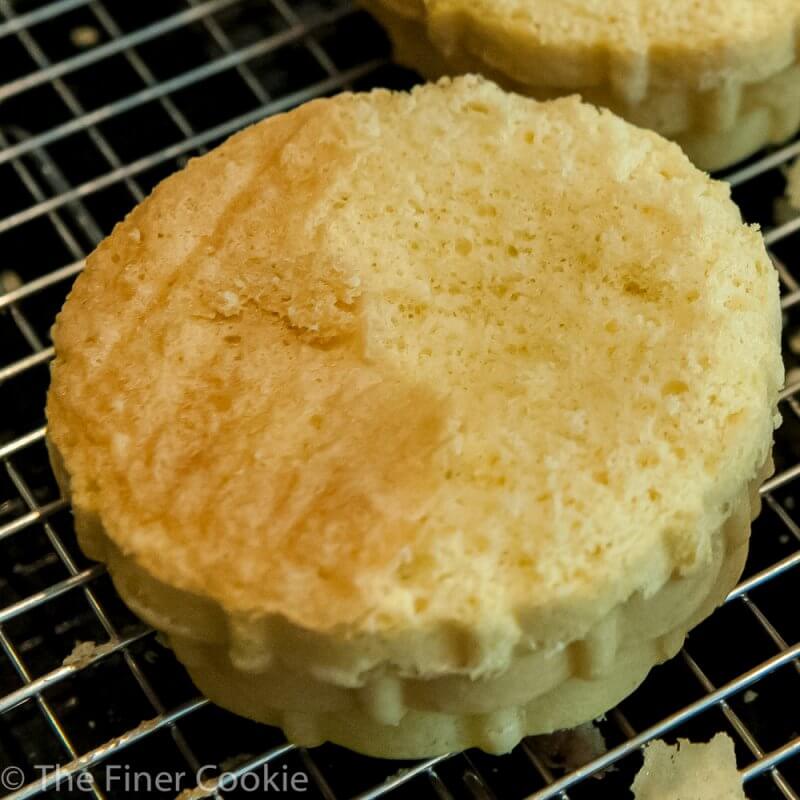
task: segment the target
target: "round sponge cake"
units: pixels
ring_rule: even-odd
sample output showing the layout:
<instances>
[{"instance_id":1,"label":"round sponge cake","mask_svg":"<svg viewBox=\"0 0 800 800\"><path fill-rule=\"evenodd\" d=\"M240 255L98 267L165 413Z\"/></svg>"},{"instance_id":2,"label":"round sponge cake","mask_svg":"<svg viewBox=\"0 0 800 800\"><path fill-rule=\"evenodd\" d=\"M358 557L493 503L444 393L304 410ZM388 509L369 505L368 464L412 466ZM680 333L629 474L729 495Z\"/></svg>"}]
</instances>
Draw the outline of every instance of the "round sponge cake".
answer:
<instances>
[{"instance_id":1,"label":"round sponge cake","mask_svg":"<svg viewBox=\"0 0 800 800\"><path fill-rule=\"evenodd\" d=\"M89 258L53 328L56 353L48 402L48 442L60 485L72 499L80 543L89 556L104 560L125 602L167 635L198 686L220 705L283 728L292 740L306 745L329 739L378 756L416 757L472 746L504 752L525 735L575 725L603 712L632 690L654 664L676 653L687 631L721 602L741 573L759 483L768 468L781 379L778 279L756 229L743 225L726 187L698 171L675 145L573 98L543 103L506 93L480 78L468 77L397 93L346 94L312 103L249 128L161 184Z\"/></svg>"},{"instance_id":2,"label":"round sponge cake","mask_svg":"<svg viewBox=\"0 0 800 800\"><path fill-rule=\"evenodd\" d=\"M798 55L800 0L519 0L361 0L390 31L397 59L430 77L474 71L484 73L507 87L542 99L579 91L586 100L608 107L629 120L677 140L700 168L719 169L746 157L767 144L784 141L800 129L800 59Z\"/></svg>"}]
</instances>

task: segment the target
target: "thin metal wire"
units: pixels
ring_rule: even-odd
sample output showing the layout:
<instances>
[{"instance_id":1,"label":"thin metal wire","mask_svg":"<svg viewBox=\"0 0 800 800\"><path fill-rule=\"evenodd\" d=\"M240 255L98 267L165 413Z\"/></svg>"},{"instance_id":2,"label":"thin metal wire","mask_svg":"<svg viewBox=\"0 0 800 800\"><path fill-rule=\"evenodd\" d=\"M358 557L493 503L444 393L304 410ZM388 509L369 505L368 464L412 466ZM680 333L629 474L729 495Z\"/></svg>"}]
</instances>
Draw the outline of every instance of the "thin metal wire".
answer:
<instances>
[{"instance_id":1,"label":"thin metal wire","mask_svg":"<svg viewBox=\"0 0 800 800\"><path fill-rule=\"evenodd\" d=\"M240 0L207 0L200 5L161 19L156 22L57 63L43 67L34 72L0 86L0 101L8 99L38 86L51 83L57 79L76 71L85 68L124 51L158 38L200 19L206 15L214 13L234 4Z\"/></svg>"},{"instance_id":2,"label":"thin metal wire","mask_svg":"<svg viewBox=\"0 0 800 800\"><path fill-rule=\"evenodd\" d=\"M800 284L794 277L781 259L778 258L774 253L770 253L770 256L778 272L781 281L792 293L800 289Z\"/></svg>"},{"instance_id":3,"label":"thin metal wire","mask_svg":"<svg viewBox=\"0 0 800 800\"><path fill-rule=\"evenodd\" d=\"M270 98L269 94L247 64L243 63L236 66L236 70L260 104L266 104ZM208 31L212 38L224 52L229 53L235 51L235 47L223 29L213 16L206 16L201 20L203 25ZM189 4L194 7L198 4L199 0L188 0Z\"/></svg>"},{"instance_id":4,"label":"thin metal wire","mask_svg":"<svg viewBox=\"0 0 800 800\"><path fill-rule=\"evenodd\" d=\"M81 259L28 282L12 290L0 295L0 310L7 306L29 297L62 281L69 280L79 273L84 267L84 261Z\"/></svg>"},{"instance_id":5,"label":"thin metal wire","mask_svg":"<svg viewBox=\"0 0 800 800\"><path fill-rule=\"evenodd\" d=\"M444 755L424 760L409 768L401 770L378 786L372 788L356 796L353 800L374 800L409 782L415 778L426 773L437 765L451 758L453 754Z\"/></svg>"},{"instance_id":6,"label":"thin metal wire","mask_svg":"<svg viewBox=\"0 0 800 800\"><path fill-rule=\"evenodd\" d=\"M1 297L6 302L0 303L0 309L7 306L18 328L34 352L18 361L0 369L0 384L33 367L46 362L55 355L52 347L45 347L16 304L17 300L7 299L17 293L22 298L24 293L12 290ZM50 212L48 216L72 256L77 259L83 255L83 251L70 230L57 212ZM29 169L21 161L13 160L12 165L17 175L36 201L40 202L45 199L45 195L33 177ZM45 167L43 171L58 189L63 189L63 178L57 168L46 155L40 158ZM8 146L8 139L0 130L0 147ZM0 539L4 530L0 527ZM86 211L81 207L81 213Z\"/></svg>"},{"instance_id":7,"label":"thin metal wire","mask_svg":"<svg viewBox=\"0 0 800 800\"><path fill-rule=\"evenodd\" d=\"M112 168L116 168L121 165L121 161L103 134L93 124L86 127L87 134L103 157ZM16 34L29 54L41 71L47 71L53 66L30 32L25 29ZM51 82L57 94L73 116L85 114L83 106L74 94L59 77L55 76ZM143 199L144 193L134 180L126 179L126 185L137 201ZM0 0L0 11L6 19L13 18L14 12L9 0ZM0 85L0 96L4 88ZM95 243L99 242L98 238Z\"/></svg>"},{"instance_id":8,"label":"thin metal wire","mask_svg":"<svg viewBox=\"0 0 800 800\"><path fill-rule=\"evenodd\" d=\"M636 731L622 712L617 707L606 715L611 718L626 738L631 738L636 735Z\"/></svg>"},{"instance_id":9,"label":"thin metal wire","mask_svg":"<svg viewBox=\"0 0 800 800\"><path fill-rule=\"evenodd\" d=\"M155 100L159 100L167 95L194 85L260 56L268 54L279 48L301 40L311 30L333 23L352 13L352 9L338 8L332 12L318 16L309 22L301 24L263 38L247 46L231 52L163 81L130 94L87 113L83 113L66 122L51 128L24 141L0 151L0 164L4 163L33 151L50 145L55 142Z\"/></svg>"},{"instance_id":10,"label":"thin metal wire","mask_svg":"<svg viewBox=\"0 0 800 800\"><path fill-rule=\"evenodd\" d=\"M86 585L105 571L104 567L99 564L79 573L76 563L56 532L48 522L43 522L43 529L60 559L72 577L61 582L62 586L59 594L79 586L83 588L84 595L97 619L107 634L111 644L121 641L118 632L92 590ZM165 707L129 650L122 647L123 656L129 670L153 709L160 715L164 715L166 711ZM51 599L54 595L53 586L12 606L0 611L0 623ZM37 509L37 504L33 494L21 475L10 462L6 462L6 469L15 487L24 501L32 511ZM200 768L199 762L176 725L170 724L170 732L177 747L190 767L195 771Z\"/></svg>"},{"instance_id":11,"label":"thin metal wire","mask_svg":"<svg viewBox=\"0 0 800 800\"><path fill-rule=\"evenodd\" d=\"M181 705L169 712L163 713L112 739L100 746L45 774L40 778L5 796L5 800L26 800L39 794L56 788L71 776L94 767L151 734L175 725L178 721L207 705L208 701L202 697Z\"/></svg>"},{"instance_id":12,"label":"thin metal wire","mask_svg":"<svg viewBox=\"0 0 800 800\"><path fill-rule=\"evenodd\" d=\"M46 519L52 515L68 507L69 503L63 497L46 504L28 512L5 524L0 527L0 541Z\"/></svg>"},{"instance_id":13,"label":"thin metal wire","mask_svg":"<svg viewBox=\"0 0 800 800\"><path fill-rule=\"evenodd\" d=\"M781 298L781 306L784 311L796 305L800 302L800 290L795 290Z\"/></svg>"},{"instance_id":14,"label":"thin metal wire","mask_svg":"<svg viewBox=\"0 0 800 800\"><path fill-rule=\"evenodd\" d=\"M23 449L44 439L46 431L46 426L41 426L1 446L0 447L0 460L4 460Z\"/></svg>"},{"instance_id":15,"label":"thin metal wire","mask_svg":"<svg viewBox=\"0 0 800 800\"><path fill-rule=\"evenodd\" d=\"M800 140L783 147L776 151L767 155L748 166L735 171L725 177L725 181L735 188L749 182L775 168L788 163L791 159L800 154Z\"/></svg>"},{"instance_id":16,"label":"thin metal wire","mask_svg":"<svg viewBox=\"0 0 800 800\"><path fill-rule=\"evenodd\" d=\"M35 331L24 316L13 299L0 305L0 309L6 306L18 328L30 346L35 352L6 367L0 368L0 383L5 381L38 364L46 361L54 354L52 348L45 348ZM51 212L48 217L73 257L78 257L82 255L81 249L71 232L58 213ZM46 197L34 179L29 169L22 163L16 160L11 163L17 175L36 201L42 202ZM60 175L54 164L46 163L51 180L57 181ZM0 147L8 147L8 139L0 130ZM2 296L6 298L14 294L13 290Z\"/></svg>"},{"instance_id":17,"label":"thin metal wire","mask_svg":"<svg viewBox=\"0 0 800 800\"><path fill-rule=\"evenodd\" d=\"M434 792L439 799L440 800L454 800L454 797L442 779L435 770L431 769L426 771L426 776Z\"/></svg>"},{"instance_id":18,"label":"thin metal wire","mask_svg":"<svg viewBox=\"0 0 800 800\"><path fill-rule=\"evenodd\" d=\"M747 593L742 592L739 596L739 598L757 620L774 644L781 650L786 650L789 645L766 616L761 610L756 603L754 603Z\"/></svg>"},{"instance_id":19,"label":"thin metal wire","mask_svg":"<svg viewBox=\"0 0 800 800\"><path fill-rule=\"evenodd\" d=\"M337 800L336 796L329 784L323 773L311 756L308 750L304 748L299 749L300 758L309 774L311 775L324 800Z\"/></svg>"},{"instance_id":20,"label":"thin metal wire","mask_svg":"<svg viewBox=\"0 0 800 800\"><path fill-rule=\"evenodd\" d=\"M780 651L784 651L788 648L788 644L765 614L749 595L750 591L763 585L767 582L800 565L800 549L797 552L775 563L761 572L740 583L726 598L726 603L736 599L741 601ZM800 531L782 507L768 494L765 501L800 543ZM800 659L793 664L800 675Z\"/></svg>"},{"instance_id":21,"label":"thin metal wire","mask_svg":"<svg viewBox=\"0 0 800 800\"><path fill-rule=\"evenodd\" d=\"M800 381L796 381L786 385L779 395L779 401L784 401L788 399L799 392L800 392Z\"/></svg>"},{"instance_id":22,"label":"thin metal wire","mask_svg":"<svg viewBox=\"0 0 800 800\"><path fill-rule=\"evenodd\" d=\"M105 567L99 564L95 564L64 579L18 601L0 610L0 625L72 590L83 587L96 578L105 573Z\"/></svg>"},{"instance_id":23,"label":"thin metal wire","mask_svg":"<svg viewBox=\"0 0 800 800\"><path fill-rule=\"evenodd\" d=\"M314 57L317 62L325 71L330 76L336 76L338 71L333 61L319 43L316 37L313 34L306 37L304 41L306 48ZM270 0L272 5L286 22L292 26L302 24L300 17L294 11L284 0Z\"/></svg>"},{"instance_id":24,"label":"thin metal wire","mask_svg":"<svg viewBox=\"0 0 800 800\"><path fill-rule=\"evenodd\" d=\"M474 759L470 756L469 752L465 752L462 757L467 764L468 768L463 775L462 778L469 792L475 800L497 800L495 794L474 762Z\"/></svg>"},{"instance_id":25,"label":"thin metal wire","mask_svg":"<svg viewBox=\"0 0 800 800\"><path fill-rule=\"evenodd\" d=\"M726 701L722 701L719 706L723 714L738 736L745 744L755 758L761 760L765 754L752 732L747 727ZM716 688L692 656L684 648L682 656L690 671L701 685L706 693L712 693ZM787 800L800 800L796 794L780 772L776 768L772 773L772 778L777 788Z\"/></svg>"},{"instance_id":26,"label":"thin metal wire","mask_svg":"<svg viewBox=\"0 0 800 800\"><path fill-rule=\"evenodd\" d=\"M739 773L745 783L765 773L774 769L779 765L800 754L800 735L780 748L772 752L755 762Z\"/></svg>"},{"instance_id":27,"label":"thin metal wire","mask_svg":"<svg viewBox=\"0 0 800 800\"><path fill-rule=\"evenodd\" d=\"M92 0L89 7L103 29L113 39L118 39L122 37L123 33L109 12L100 0ZM133 48L126 48L121 53L147 86L154 86L158 82L150 69ZM195 132L185 116L169 97L164 97L159 100L162 107L176 126L184 136L191 136Z\"/></svg>"},{"instance_id":28,"label":"thin metal wire","mask_svg":"<svg viewBox=\"0 0 800 800\"><path fill-rule=\"evenodd\" d=\"M49 213L48 217L73 258L81 258L84 254L81 247L60 215L56 213ZM12 167L24 186L30 193L36 202L43 202L47 197L34 178L30 170L22 161L15 159L12 163ZM43 173L48 175L51 181L58 186L62 185L63 177L57 167L48 157L43 159L39 158ZM9 148L9 138L0 130L0 148ZM19 139L23 135L18 131L14 131ZM2 297L8 297L11 292Z\"/></svg>"},{"instance_id":29,"label":"thin metal wire","mask_svg":"<svg viewBox=\"0 0 800 800\"><path fill-rule=\"evenodd\" d=\"M22 687L0 698L0 714L5 713L44 691L53 687L73 676L82 670L90 667L102 660L141 640L152 633L152 629L142 629L104 647L96 648L95 652L85 657L80 663L63 665L36 679L31 680Z\"/></svg>"},{"instance_id":30,"label":"thin metal wire","mask_svg":"<svg viewBox=\"0 0 800 800\"><path fill-rule=\"evenodd\" d=\"M751 591L782 575L790 570L800 566L800 551L782 559L774 564L744 581L734 588L727 598L726 603L739 598Z\"/></svg>"},{"instance_id":31,"label":"thin metal wire","mask_svg":"<svg viewBox=\"0 0 800 800\"><path fill-rule=\"evenodd\" d=\"M777 514L794 538L800 543L800 528L789 515L783 506L774 499L771 495L767 495L765 500L772 510Z\"/></svg>"},{"instance_id":32,"label":"thin metal wire","mask_svg":"<svg viewBox=\"0 0 800 800\"><path fill-rule=\"evenodd\" d=\"M0 38L29 28L80 7L88 4L91 0L56 0L39 8L17 16L10 20L0 23Z\"/></svg>"},{"instance_id":33,"label":"thin metal wire","mask_svg":"<svg viewBox=\"0 0 800 800\"><path fill-rule=\"evenodd\" d=\"M253 110L153 154L132 162L99 178L88 181L65 193L0 220L0 233L37 218L72 201L85 197L128 177L142 172L214 140L218 140L243 127L263 118L340 87L349 81L353 81L368 74L384 64L384 60L375 60L354 67L333 78L325 79L303 89L272 101L265 106Z\"/></svg>"},{"instance_id":34,"label":"thin metal wire","mask_svg":"<svg viewBox=\"0 0 800 800\"><path fill-rule=\"evenodd\" d=\"M17 361L5 367L0 368L0 383L1 383L24 372L29 369L49 361L54 355L54 349L50 347L40 349L36 352ZM36 347L42 343L26 335L29 343ZM24 330L24 327L18 323L18 327Z\"/></svg>"},{"instance_id":35,"label":"thin metal wire","mask_svg":"<svg viewBox=\"0 0 800 800\"><path fill-rule=\"evenodd\" d=\"M68 735L53 711L49 702L39 695L35 695L36 701L50 728L56 736L62 748L72 760L77 759L77 754ZM6 635L5 631L0 626L0 645L16 671L26 684L31 684L31 677L20 657L18 652ZM91 787L92 793L98 800L102 800L106 796L92 779Z\"/></svg>"},{"instance_id":36,"label":"thin metal wire","mask_svg":"<svg viewBox=\"0 0 800 800\"><path fill-rule=\"evenodd\" d=\"M555 777L549 767L544 762L541 757L531 746L527 740L523 740L521 747L522 750L533 765L546 784L551 785L555 781ZM559 800L569 800L569 796L566 791L561 791L558 795Z\"/></svg>"},{"instance_id":37,"label":"thin metal wire","mask_svg":"<svg viewBox=\"0 0 800 800\"><path fill-rule=\"evenodd\" d=\"M21 312L17 306L13 305L9 309L10 315L29 347L35 350L40 350L42 347L42 343L38 335L35 330Z\"/></svg>"},{"instance_id":38,"label":"thin metal wire","mask_svg":"<svg viewBox=\"0 0 800 800\"><path fill-rule=\"evenodd\" d=\"M763 233L766 246L770 247L790 236L800 229L800 217L798 217Z\"/></svg>"},{"instance_id":39,"label":"thin metal wire","mask_svg":"<svg viewBox=\"0 0 800 800\"><path fill-rule=\"evenodd\" d=\"M760 493L763 495L769 494L775 490L781 488L790 482L796 479L800 474L800 463L774 476L763 484L760 489Z\"/></svg>"}]
</instances>

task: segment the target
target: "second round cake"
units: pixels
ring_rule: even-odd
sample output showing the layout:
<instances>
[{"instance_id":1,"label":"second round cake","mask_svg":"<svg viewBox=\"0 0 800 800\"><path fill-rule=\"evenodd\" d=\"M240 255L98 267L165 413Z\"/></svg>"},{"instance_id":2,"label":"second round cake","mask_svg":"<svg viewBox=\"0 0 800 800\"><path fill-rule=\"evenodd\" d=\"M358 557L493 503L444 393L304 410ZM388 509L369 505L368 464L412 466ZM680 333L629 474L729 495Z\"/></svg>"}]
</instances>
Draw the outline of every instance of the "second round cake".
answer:
<instances>
[{"instance_id":1,"label":"second round cake","mask_svg":"<svg viewBox=\"0 0 800 800\"><path fill-rule=\"evenodd\" d=\"M767 470L781 379L778 279L757 230L744 225L726 187L699 173L675 145L574 99L537 104L471 76L398 93L382 91L318 101L245 130L160 185L90 257L54 327L55 359L48 402L48 441L59 482L73 503L80 544L90 556L107 562L120 594L136 612L163 631L201 689L224 707L283 728L291 740L308 745L328 739L374 755L414 758L474 746L505 752L523 736L578 724L604 712L635 688L653 665L676 653L687 631L721 602L741 573L760 480Z\"/></svg>"},{"instance_id":2,"label":"second round cake","mask_svg":"<svg viewBox=\"0 0 800 800\"><path fill-rule=\"evenodd\" d=\"M650 128L677 141L697 166L707 170L719 170L749 156L766 145L784 142L800 129L800 0L544 0L361 0L384 25L392 38L396 59L420 71L427 79L478 71L508 88L541 99L579 93L586 100L610 109L638 125Z\"/></svg>"}]
</instances>

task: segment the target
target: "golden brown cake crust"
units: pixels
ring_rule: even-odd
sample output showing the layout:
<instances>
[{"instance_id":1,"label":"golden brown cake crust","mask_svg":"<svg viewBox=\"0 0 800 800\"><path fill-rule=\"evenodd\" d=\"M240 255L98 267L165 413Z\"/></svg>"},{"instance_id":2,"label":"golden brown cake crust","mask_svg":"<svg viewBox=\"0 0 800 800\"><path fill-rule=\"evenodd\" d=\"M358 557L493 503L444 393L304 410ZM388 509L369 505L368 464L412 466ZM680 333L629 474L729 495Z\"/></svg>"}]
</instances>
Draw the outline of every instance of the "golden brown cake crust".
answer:
<instances>
[{"instance_id":1,"label":"golden brown cake crust","mask_svg":"<svg viewBox=\"0 0 800 800\"><path fill-rule=\"evenodd\" d=\"M346 134L339 130L335 102L319 102L244 132L155 191L91 257L53 331L58 350L48 408L52 438L90 474L72 472L72 491L78 501L97 507L115 540L137 552L138 537L163 537L176 556L159 564L152 549L144 547L139 555L154 572L194 591L237 600L237 582L259 587L258 609L283 609L289 582L302 584L290 601L303 622L322 628L354 622L360 612L354 578L394 557L413 542L414 531L406 509L419 507L435 479L428 456L442 438L444 399L406 377L364 359L359 294L341 265L318 260L320 230L310 231L306 218L329 173L347 163ZM166 388L171 415L158 418L149 411L163 409L152 393L164 364L176 372ZM136 509L140 515L112 523L110 509ZM102 357L88 363L99 336L104 337ZM269 428L268 453L253 447ZM90 477L102 465L100 480Z\"/></svg>"}]
</instances>

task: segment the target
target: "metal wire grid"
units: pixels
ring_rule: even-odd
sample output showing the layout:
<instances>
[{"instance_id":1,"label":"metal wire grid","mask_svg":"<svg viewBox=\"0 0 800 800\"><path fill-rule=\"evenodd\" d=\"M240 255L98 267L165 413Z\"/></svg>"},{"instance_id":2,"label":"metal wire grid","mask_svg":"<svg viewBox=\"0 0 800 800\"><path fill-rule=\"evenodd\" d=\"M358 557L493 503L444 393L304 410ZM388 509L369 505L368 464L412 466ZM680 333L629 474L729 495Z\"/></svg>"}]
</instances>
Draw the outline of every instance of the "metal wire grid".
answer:
<instances>
[{"instance_id":1,"label":"metal wire grid","mask_svg":"<svg viewBox=\"0 0 800 800\"><path fill-rule=\"evenodd\" d=\"M85 561L77 548L68 512L50 477L44 448L43 403L50 357L47 330L85 256L119 218L165 174L242 126L321 94L374 85L407 85L412 77L386 65L387 46L379 31L346 1L186 0L135 5L107 0L0 1L0 390L0 695L0 766L20 765L25 780L9 797L67 796L66 779L82 771L96 778L89 792L98 798L122 796L100 778L109 765L195 772L202 763L229 766L228 775L242 776L266 764L289 765L310 778L308 793L322 797L553 798L622 797L638 764L638 748L651 738L681 734L703 739L720 728L734 735L750 797L800 799L800 589L800 529L793 513L800 466L800 371L792 371L781 401L786 422L776 441L777 474L762 488L766 510L756 525L746 577L721 610L697 631L677 660L655 670L643 687L600 725L612 748L603 757L570 774L556 774L530 740L500 759L472 751L405 765L360 757L328 744L311 752L288 745L276 731L229 715L200 698L167 651L121 606L102 567ZM798 142L746 165L727 177L746 216L763 224L783 282L788 367L800 364L799 265L793 257L800 217L775 226L772 201L783 192L782 168L800 153ZM80 638L104 643L85 662L65 665L61 662ZM42 779L34 764L53 764ZM214 796L236 796L218 784ZM589 778L606 769L602 783Z\"/></svg>"}]
</instances>

